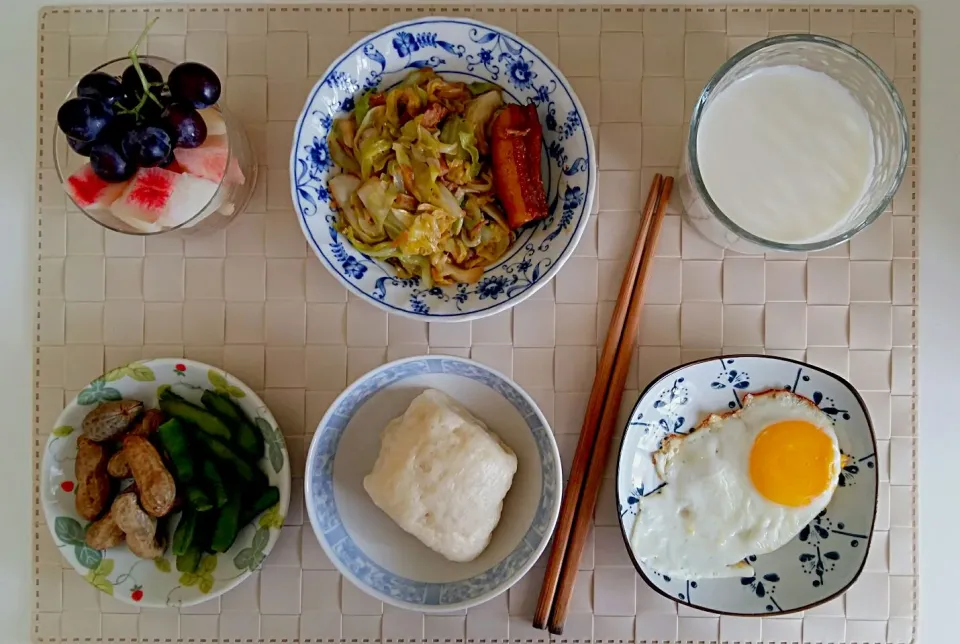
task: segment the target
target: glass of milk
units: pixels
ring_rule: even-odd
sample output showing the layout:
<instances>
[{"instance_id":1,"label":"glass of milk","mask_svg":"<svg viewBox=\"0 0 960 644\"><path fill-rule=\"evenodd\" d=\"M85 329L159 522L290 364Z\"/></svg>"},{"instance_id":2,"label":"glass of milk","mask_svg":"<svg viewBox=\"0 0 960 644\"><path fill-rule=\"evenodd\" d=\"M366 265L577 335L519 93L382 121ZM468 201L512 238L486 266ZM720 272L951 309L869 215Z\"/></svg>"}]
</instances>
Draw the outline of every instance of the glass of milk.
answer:
<instances>
[{"instance_id":1,"label":"glass of milk","mask_svg":"<svg viewBox=\"0 0 960 644\"><path fill-rule=\"evenodd\" d=\"M888 206L903 177L908 157L908 130L903 105L892 84L875 63L853 47L833 39L814 35L786 35L769 38L744 49L722 66L706 86L694 108L681 168L680 193L689 222L704 236L718 245L742 253L777 251L816 251L844 242L873 222Z\"/></svg>"}]
</instances>

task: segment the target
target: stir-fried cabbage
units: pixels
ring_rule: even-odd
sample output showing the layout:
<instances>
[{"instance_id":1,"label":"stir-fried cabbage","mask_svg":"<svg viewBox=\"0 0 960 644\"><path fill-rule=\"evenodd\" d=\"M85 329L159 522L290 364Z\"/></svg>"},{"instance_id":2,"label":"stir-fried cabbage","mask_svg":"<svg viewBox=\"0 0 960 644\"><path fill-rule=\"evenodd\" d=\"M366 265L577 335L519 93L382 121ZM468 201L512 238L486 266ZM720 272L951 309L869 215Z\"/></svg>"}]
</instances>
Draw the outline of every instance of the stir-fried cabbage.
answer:
<instances>
[{"instance_id":1,"label":"stir-fried cabbage","mask_svg":"<svg viewBox=\"0 0 960 644\"><path fill-rule=\"evenodd\" d=\"M356 99L353 112L335 121L327 139L330 156L342 172L329 180L330 192L340 210L338 229L357 249L371 257L390 262L401 277L420 277L422 287L479 281L485 267L499 260L515 240L494 196L487 130L495 111L503 104L500 87L489 83L447 82L428 67L411 72L400 84L382 94L370 89Z\"/></svg>"}]
</instances>

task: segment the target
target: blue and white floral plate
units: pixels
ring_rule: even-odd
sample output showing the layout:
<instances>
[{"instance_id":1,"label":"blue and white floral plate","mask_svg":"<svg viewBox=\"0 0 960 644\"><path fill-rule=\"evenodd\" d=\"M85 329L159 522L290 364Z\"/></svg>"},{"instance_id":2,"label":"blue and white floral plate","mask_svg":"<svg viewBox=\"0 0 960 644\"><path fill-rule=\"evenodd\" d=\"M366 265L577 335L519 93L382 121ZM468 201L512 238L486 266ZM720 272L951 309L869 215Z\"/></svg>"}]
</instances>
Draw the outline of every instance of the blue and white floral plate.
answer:
<instances>
[{"instance_id":1,"label":"blue and white floral plate","mask_svg":"<svg viewBox=\"0 0 960 644\"><path fill-rule=\"evenodd\" d=\"M307 457L305 480L305 499L310 521L324 551L346 580L371 595L397 607L426 612L446 612L477 605L507 590L533 566L550 539L560 508L562 479L559 453L550 426L531 398L516 384L503 375L476 362L454 357L431 355L395 361L371 371L350 385L328 410L317 429ZM452 563L405 532L374 504L363 488L362 478L372 470L380 449L380 433L390 420L403 414L411 401L427 388L438 389L455 398L499 436L517 455L518 469L504 503L502 515L488 548L470 563Z\"/></svg>"},{"instance_id":2,"label":"blue and white floral plate","mask_svg":"<svg viewBox=\"0 0 960 644\"><path fill-rule=\"evenodd\" d=\"M876 444L872 425L864 403L852 385L839 376L807 364L769 355L723 356L686 364L664 373L641 394L625 429L618 460L616 493L622 533L633 563L646 582L661 594L686 605L713 613L743 615L768 615L805 610L840 595L857 580L867 558L876 513L878 482ZM695 581L666 577L640 563L629 542L643 497L655 493L661 484L650 457L669 433L687 433L711 413L722 413L739 408L745 394L784 388L811 399L833 420L841 451L853 459L839 474L838 487L828 507L786 545L772 553L748 558L755 576Z\"/></svg>"},{"instance_id":3,"label":"blue and white floral plate","mask_svg":"<svg viewBox=\"0 0 960 644\"><path fill-rule=\"evenodd\" d=\"M362 298L393 313L434 321L464 321L495 314L529 297L552 278L574 250L588 222L597 180L596 156L586 114L569 83L543 54L509 31L468 19L434 17L399 23L364 38L333 63L313 89L294 130L290 170L293 203L305 237L317 256L338 280ZM327 180L337 172L328 152L326 138L333 121L353 108L355 97L370 88L388 89L416 68L429 66L448 79L467 81L488 81L502 86L507 102L536 103L543 128L544 151L542 169L550 215L547 219L521 232L515 243L497 264L488 268L478 283L423 289L417 279L397 279L394 269L357 251L332 227L337 215L330 203Z\"/></svg>"}]
</instances>

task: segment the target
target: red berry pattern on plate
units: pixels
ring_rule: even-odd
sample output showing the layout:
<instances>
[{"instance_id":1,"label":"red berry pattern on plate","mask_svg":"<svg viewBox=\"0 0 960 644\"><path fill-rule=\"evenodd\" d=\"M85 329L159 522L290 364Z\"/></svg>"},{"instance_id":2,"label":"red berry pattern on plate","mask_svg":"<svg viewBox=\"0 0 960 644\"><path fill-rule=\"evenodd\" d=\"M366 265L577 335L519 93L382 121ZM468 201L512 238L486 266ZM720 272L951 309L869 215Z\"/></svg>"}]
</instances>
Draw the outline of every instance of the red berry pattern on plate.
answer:
<instances>
[{"instance_id":1,"label":"red berry pattern on plate","mask_svg":"<svg viewBox=\"0 0 960 644\"><path fill-rule=\"evenodd\" d=\"M186 368L185 364L179 363L175 365L175 372L179 375L183 375L186 369Z\"/></svg>"},{"instance_id":2,"label":"red berry pattern on plate","mask_svg":"<svg viewBox=\"0 0 960 644\"><path fill-rule=\"evenodd\" d=\"M131 599L136 602L141 601L143 597L143 593L141 585L135 585L132 589L131 595Z\"/></svg>"},{"instance_id":3,"label":"red berry pattern on plate","mask_svg":"<svg viewBox=\"0 0 960 644\"><path fill-rule=\"evenodd\" d=\"M59 485L64 492L71 493L74 491L75 485L73 481L64 481Z\"/></svg>"}]
</instances>

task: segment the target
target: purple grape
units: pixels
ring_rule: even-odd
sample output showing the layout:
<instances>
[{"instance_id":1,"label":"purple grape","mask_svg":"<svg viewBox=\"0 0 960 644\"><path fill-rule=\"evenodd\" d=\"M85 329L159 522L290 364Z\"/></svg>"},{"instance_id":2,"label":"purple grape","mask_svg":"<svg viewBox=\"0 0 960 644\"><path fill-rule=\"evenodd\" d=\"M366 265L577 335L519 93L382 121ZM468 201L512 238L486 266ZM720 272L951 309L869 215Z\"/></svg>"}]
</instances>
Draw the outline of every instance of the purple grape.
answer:
<instances>
[{"instance_id":1,"label":"purple grape","mask_svg":"<svg viewBox=\"0 0 960 644\"><path fill-rule=\"evenodd\" d=\"M185 148L194 148L202 145L207 136L206 124L202 117L192 105L184 103L173 103L164 110L162 117L164 126L171 134L175 146Z\"/></svg>"},{"instance_id":2,"label":"purple grape","mask_svg":"<svg viewBox=\"0 0 960 644\"><path fill-rule=\"evenodd\" d=\"M98 135L95 142L101 142L110 143L119 149L122 141L127 132L137 127L137 118L135 114L117 114Z\"/></svg>"},{"instance_id":3,"label":"purple grape","mask_svg":"<svg viewBox=\"0 0 960 644\"><path fill-rule=\"evenodd\" d=\"M167 168L177 160L174 153L174 148L175 147L171 146L170 151L168 155L158 166L162 168Z\"/></svg>"},{"instance_id":4,"label":"purple grape","mask_svg":"<svg viewBox=\"0 0 960 644\"><path fill-rule=\"evenodd\" d=\"M128 95L142 95L144 90L142 82L135 68L131 63L124 71L121 78L121 82ZM155 83L163 84L163 75L158 69L149 64L140 62L140 67L148 83L152 85ZM155 88L155 95L160 95L160 88Z\"/></svg>"},{"instance_id":5,"label":"purple grape","mask_svg":"<svg viewBox=\"0 0 960 644\"><path fill-rule=\"evenodd\" d=\"M122 182L133 176L137 169L137 165L129 161L112 143L98 142L93 145L90 154L90 164L95 174L106 182Z\"/></svg>"},{"instance_id":6,"label":"purple grape","mask_svg":"<svg viewBox=\"0 0 960 644\"><path fill-rule=\"evenodd\" d=\"M140 120L151 121L159 121L159 120L164 109L169 102L169 98L162 97L159 92L155 91L151 93L158 100L156 101L148 97L139 111ZM136 96L136 100L134 106L138 105L142 96L142 92Z\"/></svg>"},{"instance_id":7,"label":"purple grape","mask_svg":"<svg viewBox=\"0 0 960 644\"><path fill-rule=\"evenodd\" d=\"M124 97L124 90L120 81L115 77L104 72L92 72L82 77L78 83L76 92L78 96L92 98L100 101L108 105L112 105L117 101Z\"/></svg>"},{"instance_id":8,"label":"purple grape","mask_svg":"<svg viewBox=\"0 0 960 644\"><path fill-rule=\"evenodd\" d=\"M201 63L193 62L184 62L173 68L168 77L168 84L171 94L176 101L188 103L199 109L200 108L212 106L218 101L221 93L221 84L220 80L214 71Z\"/></svg>"},{"instance_id":9,"label":"purple grape","mask_svg":"<svg viewBox=\"0 0 960 644\"><path fill-rule=\"evenodd\" d=\"M79 141L93 141L113 117L112 109L99 100L87 97L79 97L70 99L61 105L58 111L57 120L59 127L67 136Z\"/></svg>"},{"instance_id":10,"label":"purple grape","mask_svg":"<svg viewBox=\"0 0 960 644\"><path fill-rule=\"evenodd\" d=\"M70 137L66 137L69 146L73 151L82 156L89 157L91 149L95 142L87 141L81 141Z\"/></svg>"},{"instance_id":11,"label":"purple grape","mask_svg":"<svg viewBox=\"0 0 960 644\"><path fill-rule=\"evenodd\" d=\"M123 156L142 167L154 167L164 162L171 155L173 147L171 138L167 131L159 127L153 126L141 126L127 132L122 140L121 149Z\"/></svg>"}]
</instances>

